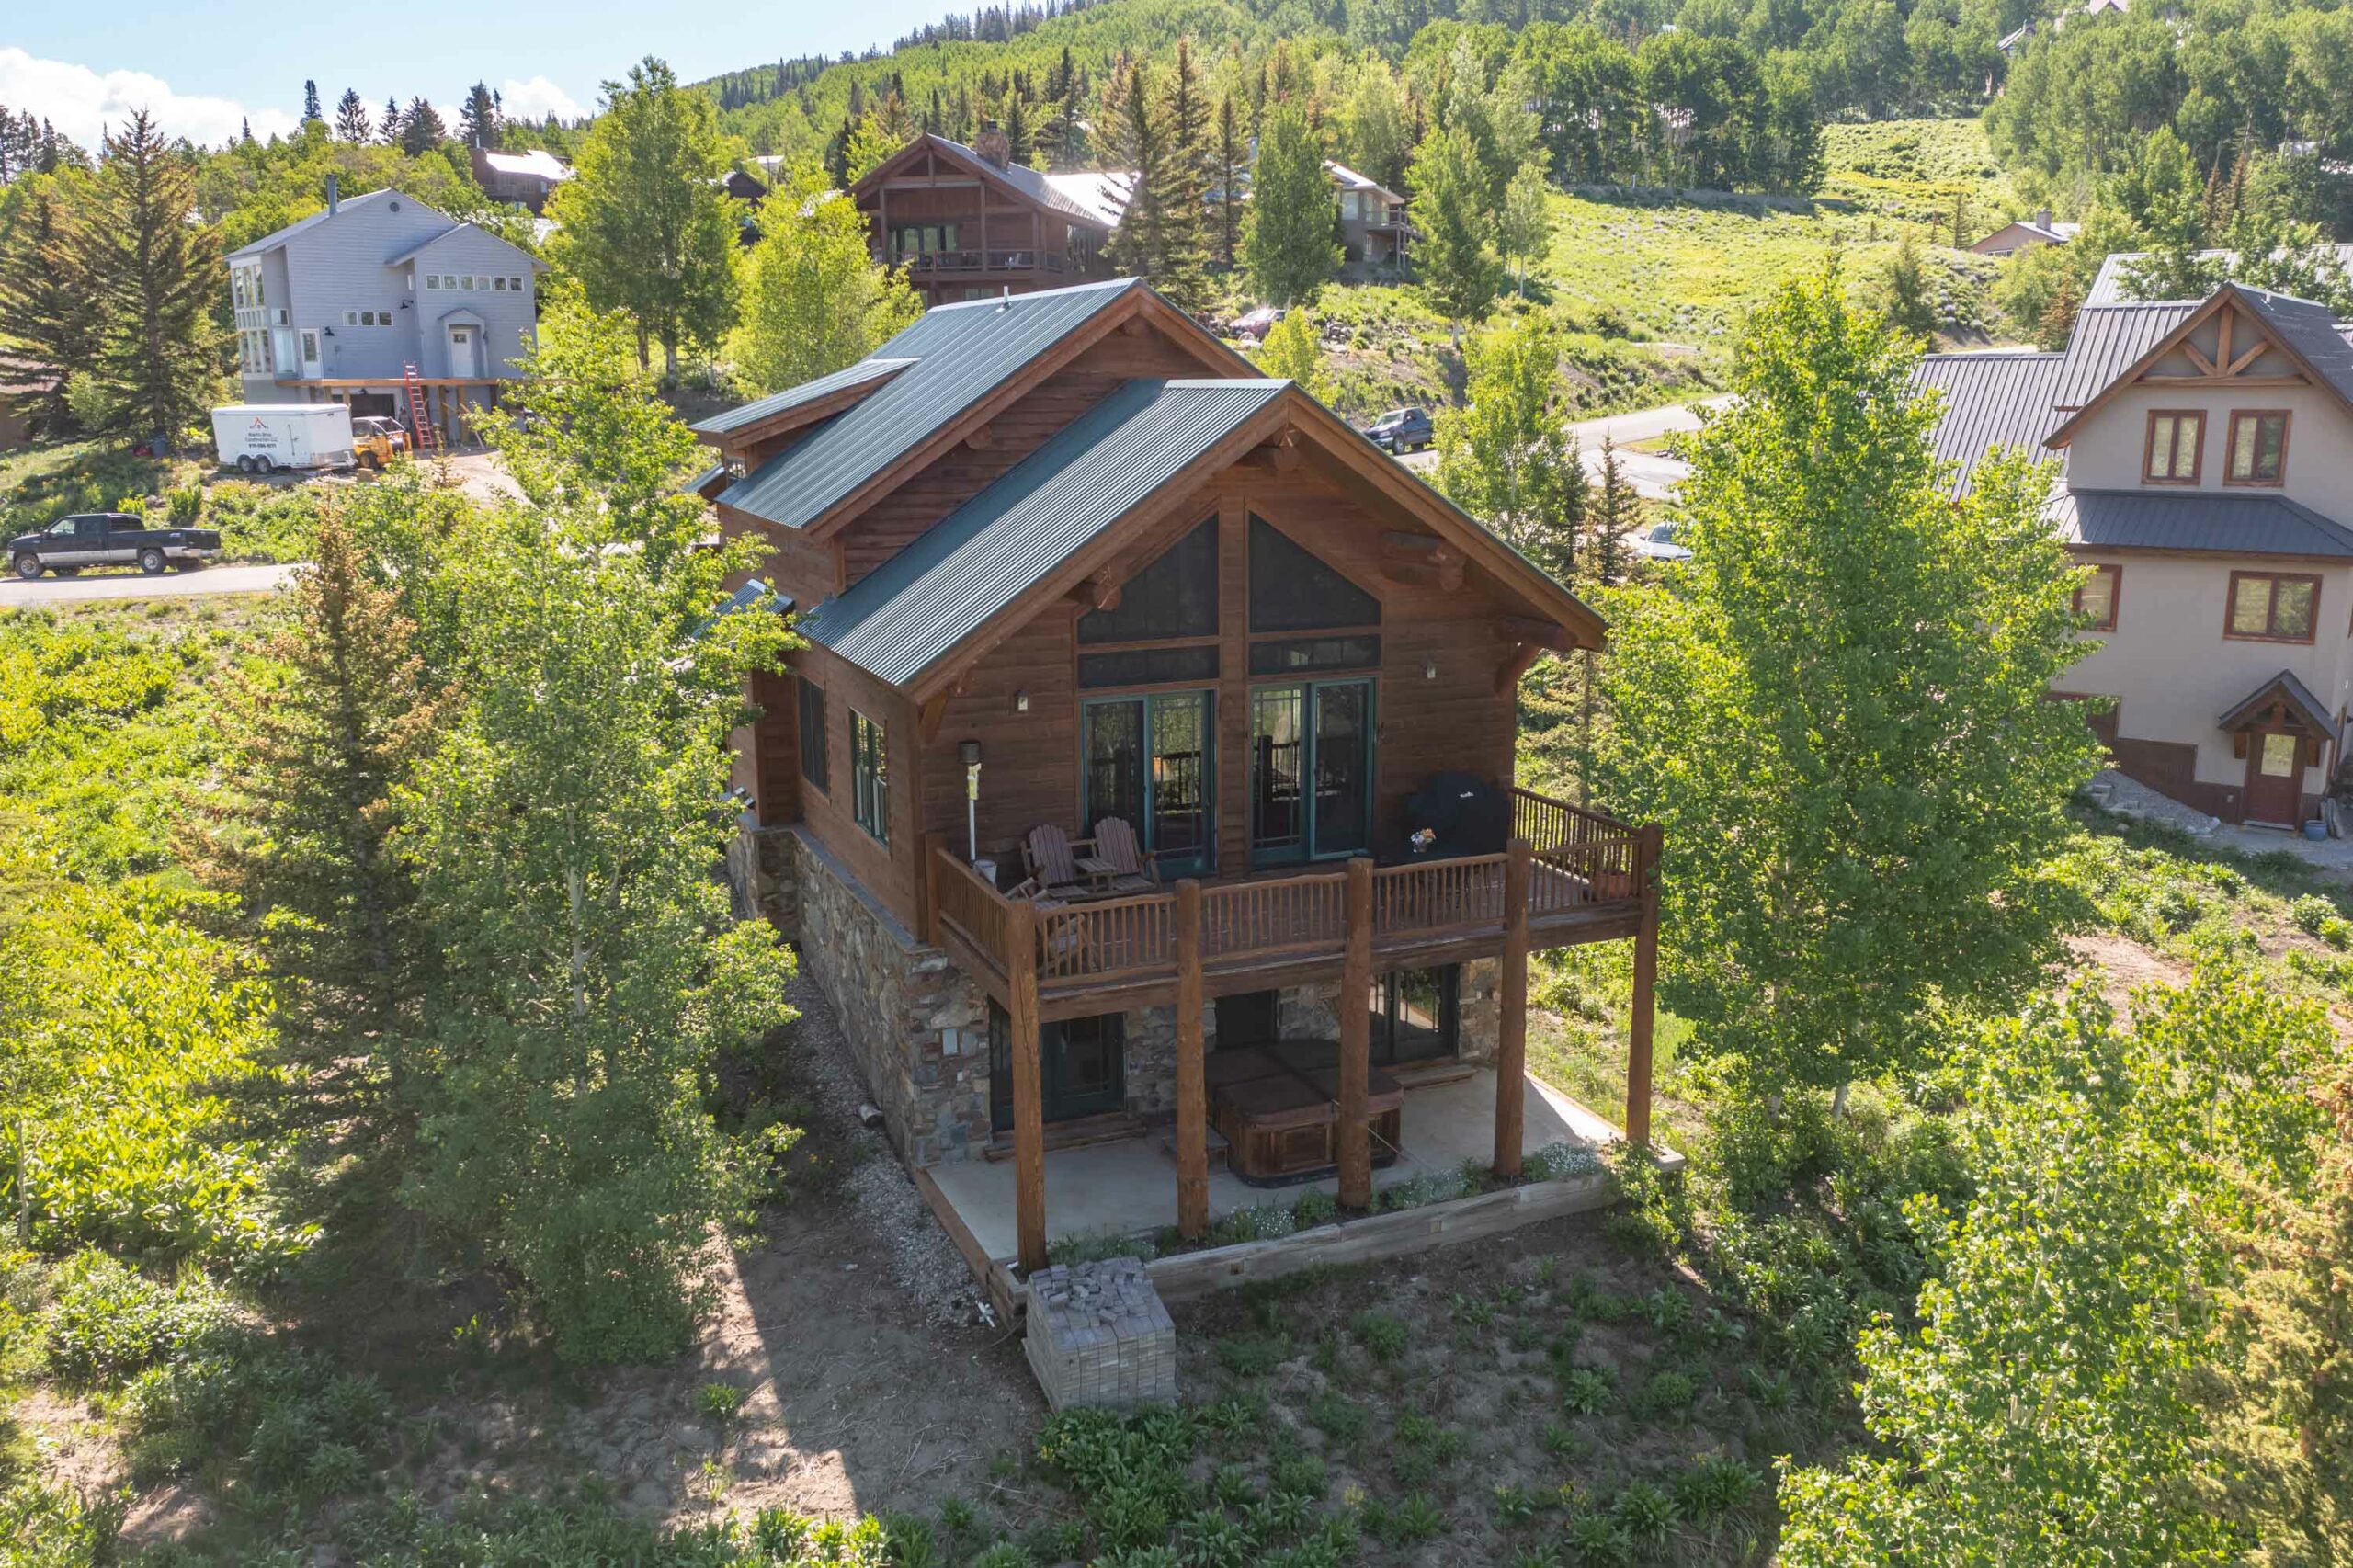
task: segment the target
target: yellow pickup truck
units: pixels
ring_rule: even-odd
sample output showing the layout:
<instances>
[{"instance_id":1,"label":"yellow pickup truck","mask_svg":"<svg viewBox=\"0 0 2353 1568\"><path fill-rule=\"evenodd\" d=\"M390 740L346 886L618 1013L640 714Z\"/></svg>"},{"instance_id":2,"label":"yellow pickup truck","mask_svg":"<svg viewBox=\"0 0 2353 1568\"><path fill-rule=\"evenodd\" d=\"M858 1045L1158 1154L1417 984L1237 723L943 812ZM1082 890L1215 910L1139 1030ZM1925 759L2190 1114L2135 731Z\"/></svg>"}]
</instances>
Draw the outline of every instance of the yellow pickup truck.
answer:
<instances>
[{"instance_id":1,"label":"yellow pickup truck","mask_svg":"<svg viewBox=\"0 0 2353 1568\"><path fill-rule=\"evenodd\" d=\"M408 436L404 426L396 420L381 416L360 416L352 421L354 453L361 465L381 471L389 467L393 459L408 450Z\"/></svg>"}]
</instances>

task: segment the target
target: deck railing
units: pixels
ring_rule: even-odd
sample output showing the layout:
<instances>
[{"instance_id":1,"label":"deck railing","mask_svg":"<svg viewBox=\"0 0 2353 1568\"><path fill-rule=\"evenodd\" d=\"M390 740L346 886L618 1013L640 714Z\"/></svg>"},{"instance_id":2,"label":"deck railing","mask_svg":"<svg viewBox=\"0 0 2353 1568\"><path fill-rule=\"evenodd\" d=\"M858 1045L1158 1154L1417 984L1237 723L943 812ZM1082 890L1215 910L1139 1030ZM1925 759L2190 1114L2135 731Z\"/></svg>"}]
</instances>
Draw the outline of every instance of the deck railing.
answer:
<instances>
[{"instance_id":1,"label":"deck railing","mask_svg":"<svg viewBox=\"0 0 2353 1568\"><path fill-rule=\"evenodd\" d=\"M1026 961L1046 991L1121 986L1168 979L1177 968L1176 896L1174 890L1085 903L1034 905L1021 911L945 847L935 846L929 875L936 941L943 931L992 964L999 980ZM1513 790L1513 829L1530 848L1526 915L1538 930L1565 915L1638 900L1651 847L1644 833L1604 815L1525 790ZM1346 875L1320 870L1206 885L1200 895L1200 957L1206 969L1341 956L1347 937ZM1504 930L1509 856L1501 854L1412 861L1374 869L1370 920L1375 947L1400 948ZM1022 927L1033 928L1030 955L1014 952Z\"/></svg>"}]
</instances>

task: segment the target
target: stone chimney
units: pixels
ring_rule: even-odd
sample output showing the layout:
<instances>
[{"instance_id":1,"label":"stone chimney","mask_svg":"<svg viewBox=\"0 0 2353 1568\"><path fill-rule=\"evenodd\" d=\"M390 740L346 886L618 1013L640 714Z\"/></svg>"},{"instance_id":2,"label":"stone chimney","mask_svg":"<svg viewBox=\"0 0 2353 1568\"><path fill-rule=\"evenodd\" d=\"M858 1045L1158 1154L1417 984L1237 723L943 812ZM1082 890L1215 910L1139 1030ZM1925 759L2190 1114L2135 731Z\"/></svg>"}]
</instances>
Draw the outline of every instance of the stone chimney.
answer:
<instances>
[{"instance_id":1,"label":"stone chimney","mask_svg":"<svg viewBox=\"0 0 2353 1568\"><path fill-rule=\"evenodd\" d=\"M339 179L337 174L330 173L325 176L324 194L328 214L333 217L339 210Z\"/></svg>"},{"instance_id":2,"label":"stone chimney","mask_svg":"<svg viewBox=\"0 0 2353 1568\"><path fill-rule=\"evenodd\" d=\"M973 149L984 161L1000 169L1007 167L1010 160L1010 144L1007 135L995 120L983 122L973 142Z\"/></svg>"},{"instance_id":3,"label":"stone chimney","mask_svg":"<svg viewBox=\"0 0 2353 1568\"><path fill-rule=\"evenodd\" d=\"M2035 226L2047 230L2051 229L2053 220L2052 210L2045 208L2037 210L2034 216Z\"/></svg>"}]
</instances>

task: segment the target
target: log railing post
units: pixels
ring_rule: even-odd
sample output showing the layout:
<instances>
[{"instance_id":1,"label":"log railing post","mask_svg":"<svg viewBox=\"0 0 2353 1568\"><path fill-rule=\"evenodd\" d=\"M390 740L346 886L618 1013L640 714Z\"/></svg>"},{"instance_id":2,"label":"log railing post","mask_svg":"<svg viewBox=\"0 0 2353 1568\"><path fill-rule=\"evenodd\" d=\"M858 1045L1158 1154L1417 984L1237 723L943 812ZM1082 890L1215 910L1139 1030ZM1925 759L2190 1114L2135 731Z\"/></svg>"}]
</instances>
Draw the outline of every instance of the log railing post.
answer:
<instances>
[{"instance_id":1,"label":"log railing post","mask_svg":"<svg viewBox=\"0 0 2353 1568\"><path fill-rule=\"evenodd\" d=\"M1514 1180L1520 1175L1524 1132L1525 1067L1529 940L1529 915L1531 851L1525 837L1513 838L1504 867L1504 936L1500 979L1493 1168L1498 1179Z\"/></svg>"},{"instance_id":2,"label":"log railing post","mask_svg":"<svg viewBox=\"0 0 2353 1568\"><path fill-rule=\"evenodd\" d=\"M1654 881L1663 834L1655 824L1639 829L1634 868L1641 902L1640 921L1636 934L1630 1017L1625 1131L1629 1143L1640 1149L1650 1142L1654 1014L1654 996L1658 938L1658 892Z\"/></svg>"},{"instance_id":3,"label":"log railing post","mask_svg":"<svg viewBox=\"0 0 2353 1568\"><path fill-rule=\"evenodd\" d=\"M1338 1011L1340 1029L1337 1173L1339 1203L1344 1209L1370 1209L1372 1196L1368 1100L1369 1096L1372 917L1372 861L1360 856L1347 862L1344 915L1344 955Z\"/></svg>"},{"instance_id":4,"label":"log railing post","mask_svg":"<svg viewBox=\"0 0 2353 1568\"><path fill-rule=\"evenodd\" d=\"M1188 878L1176 883L1174 941L1177 973L1176 1060L1177 1194L1178 1231L1184 1240L1199 1240L1206 1232L1208 1224L1207 1114L1203 1031L1203 992L1201 960L1201 889L1199 881Z\"/></svg>"},{"instance_id":5,"label":"log railing post","mask_svg":"<svg viewBox=\"0 0 2353 1568\"><path fill-rule=\"evenodd\" d=\"M1044 1155L1035 915L1029 903L1016 901L1008 915L1007 989L1013 1084L1018 1262L1025 1274L1044 1268L1048 1260L1043 1162Z\"/></svg>"}]
</instances>

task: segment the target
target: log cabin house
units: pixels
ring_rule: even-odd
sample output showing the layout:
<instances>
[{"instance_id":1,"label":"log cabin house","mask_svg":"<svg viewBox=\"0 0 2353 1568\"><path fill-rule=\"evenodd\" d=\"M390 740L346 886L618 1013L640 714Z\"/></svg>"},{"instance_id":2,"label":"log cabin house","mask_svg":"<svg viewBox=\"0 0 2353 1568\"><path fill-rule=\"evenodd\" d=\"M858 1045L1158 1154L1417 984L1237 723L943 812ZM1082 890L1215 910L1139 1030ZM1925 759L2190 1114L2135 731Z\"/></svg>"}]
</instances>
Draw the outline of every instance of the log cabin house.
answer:
<instances>
[{"instance_id":1,"label":"log cabin house","mask_svg":"<svg viewBox=\"0 0 2353 1568\"><path fill-rule=\"evenodd\" d=\"M1006 134L992 125L969 146L932 133L923 133L853 185L848 195L870 223L871 254L878 263L902 268L927 304L1048 289L1111 275L1105 251L1126 202L1129 176L1103 172L1044 173L1012 161Z\"/></svg>"},{"instance_id":2,"label":"log cabin house","mask_svg":"<svg viewBox=\"0 0 2353 1568\"><path fill-rule=\"evenodd\" d=\"M1647 1140L1656 835L1515 786L1517 682L1541 652L1599 647L1605 629L1587 607L1287 381L1268 380L1136 279L938 306L859 363L699 424L719 460L705 481L724 528L772 545L766 578L737 597L793 612L807 643L753 688L759 718L737 736L737 783L750 805L734 871L832 1000L891 1137L935 1201L949 1187L969 1255L1045 1261L1050 1146L1078 1156L1120 1140L1142 1161L1144 1211L1168 1202L1188 1236L1254 1182L1335 1175L1344 1206L1370 1203L1376 1165L1453 1169L1472 1149L1511 1175L1561 1099L1522 1076L1529 949L1633 938L1636 980L1626 1134ZM1078 888L1041 886L1025 869L1023 843L1042 827L1076 841ZM1472 1143L1441 1146L1437 1095L1493 1080ZM1080 1213L1159 1221L1100 1208L1120 1178L1103 1175L1054 1186L1058 1234ZM1122 878L1086 844L1108 818L1128 824L1150 869ZM994 1178L1004 1224L991 1235L965 1199Z\"/></svg>"}]
</instances>

